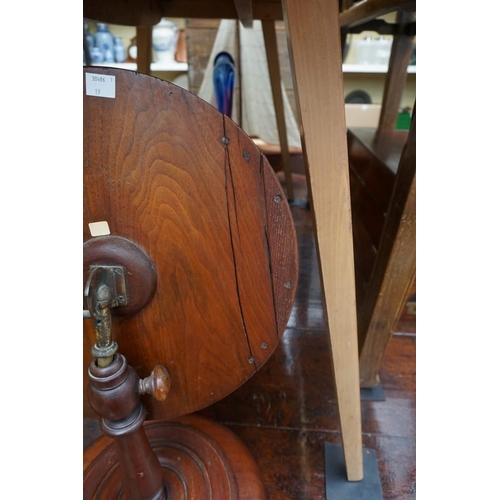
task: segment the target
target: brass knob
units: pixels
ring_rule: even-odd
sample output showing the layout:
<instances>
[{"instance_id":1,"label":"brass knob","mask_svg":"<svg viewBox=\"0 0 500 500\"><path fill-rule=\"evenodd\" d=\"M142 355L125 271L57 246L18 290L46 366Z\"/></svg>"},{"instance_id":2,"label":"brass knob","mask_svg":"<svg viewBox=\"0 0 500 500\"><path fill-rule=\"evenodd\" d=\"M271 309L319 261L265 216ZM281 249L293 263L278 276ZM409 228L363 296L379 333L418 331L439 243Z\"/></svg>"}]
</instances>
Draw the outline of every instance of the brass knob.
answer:
<instances>
[{"instance_id":1,"label":"brass knob","mask_svg":"<svg viewBox=\"0 0 500 500\"><path fill-rule=\"evenodd\" d=\"M146 394L146 393L151 395L158 401L165 401L169 392L171 385L171 380L167 369L161 365L156 365L150 375L150 376L139 381L139 390L141 395Z\"/></svg>"}]
</instances>

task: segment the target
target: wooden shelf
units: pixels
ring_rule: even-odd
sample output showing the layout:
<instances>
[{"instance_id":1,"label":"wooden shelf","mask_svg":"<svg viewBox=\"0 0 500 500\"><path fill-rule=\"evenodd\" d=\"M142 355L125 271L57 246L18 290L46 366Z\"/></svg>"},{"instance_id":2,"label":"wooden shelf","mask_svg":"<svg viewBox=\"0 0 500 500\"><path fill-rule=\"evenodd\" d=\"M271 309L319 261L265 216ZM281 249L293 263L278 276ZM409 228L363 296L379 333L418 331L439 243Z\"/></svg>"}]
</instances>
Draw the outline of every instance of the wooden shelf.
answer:
<instances>
[{"instance_id":1,"label":"wooden shelf","mask_svg":"<svg viewBox=\"0 0 500 500\"><path fill-rule=\"evenodd\" d=\"M159 62L153 62L150 67L152 72L159 71L173 71L186 72L188 69L188 63L179 63L175 61L161 61ZM117 68L131 70L137 70L137 63L110 63L101 63L93 64L93 66Z\"/></svg>"},{"instance_id":2,"label":"wooden shelf","mask_svg":"<svg viewBox=\"0 0 500 500\"><path fill-rule=\"evenodd\" d=\"M342 67L344 73L369 73L373 74L380 73L388 73L388 65L360 64L343 64ZM406 73L416 74L416 65L409 65Z\"/></svg>"}]
</instances>

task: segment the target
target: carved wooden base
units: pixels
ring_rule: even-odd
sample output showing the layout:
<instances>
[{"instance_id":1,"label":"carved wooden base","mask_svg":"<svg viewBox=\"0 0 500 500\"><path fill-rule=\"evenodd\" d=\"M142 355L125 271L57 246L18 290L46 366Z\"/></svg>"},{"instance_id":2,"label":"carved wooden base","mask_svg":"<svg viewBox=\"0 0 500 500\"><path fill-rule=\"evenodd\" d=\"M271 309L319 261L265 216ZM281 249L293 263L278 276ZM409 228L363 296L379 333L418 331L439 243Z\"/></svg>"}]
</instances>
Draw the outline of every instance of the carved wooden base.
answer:
<instances>
[{"instance_id":1,"label":"carved wooden base","mask_svg":"<svg viewBox=\"0 0 500 500\"><path fill-rule=\"evenodd\" d=\"M168 422L156 421L145 422L144 426L147 437L164 470L164 481L169 500L265 500L265 494L258 467L244 444L226 428L208 419L194 415L188 415ZM117 454L113 439L103 435L84 452L84 500L131 500L122 491L122 483Z\"/></svg>"}]
</instances>

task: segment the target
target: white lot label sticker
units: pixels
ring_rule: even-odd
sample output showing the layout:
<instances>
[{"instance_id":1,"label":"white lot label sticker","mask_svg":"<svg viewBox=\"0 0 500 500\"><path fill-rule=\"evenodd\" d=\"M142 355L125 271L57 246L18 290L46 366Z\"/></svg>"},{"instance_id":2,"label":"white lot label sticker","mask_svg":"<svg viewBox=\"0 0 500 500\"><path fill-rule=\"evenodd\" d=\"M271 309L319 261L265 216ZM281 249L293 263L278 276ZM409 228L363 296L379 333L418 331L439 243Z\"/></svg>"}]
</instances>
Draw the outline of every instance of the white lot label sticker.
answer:
<instances>
[{"instance_id":1,"label":"white lot label sticker","mask_svg":"<svg viewBox=\"0 0 500 500\"><path fill-rule=\"evenodd\" d=\"M92 222L88 224L90 231L92 237L101 236L110 234L110 229L107 221L100 221L98 222Z\"/></svg>"},{"instance_id":2,"label":"white lot label sticker","mask_svg":"<svg viewBox=\"0 0 500 500\"><path fill-rule=\"evenodd\" d=\"M101 97L108 98L115 98L115 76L109 75L86 73L86 95L91 96Z\"/></svg>"}]
</instances>

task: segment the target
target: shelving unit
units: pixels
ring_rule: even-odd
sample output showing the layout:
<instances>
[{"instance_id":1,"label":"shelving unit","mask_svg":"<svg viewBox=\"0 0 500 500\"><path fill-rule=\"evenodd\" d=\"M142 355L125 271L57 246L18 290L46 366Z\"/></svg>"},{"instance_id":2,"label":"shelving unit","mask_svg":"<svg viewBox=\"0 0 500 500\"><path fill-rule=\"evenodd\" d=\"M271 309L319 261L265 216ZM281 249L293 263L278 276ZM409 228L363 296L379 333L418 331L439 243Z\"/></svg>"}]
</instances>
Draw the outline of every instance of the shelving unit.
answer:
<instances>
[{"instance_id":1,"label":"shelving unit","mask_svg":"<svg viewBox=\"0 0 500 500\"><path fill-rule=\"evenodd\" d=\"M188 69L188 63L181 63L174 61L161 61L159 62L153 62L150 67L152 72L162 71L173 72L186 72ZM109 67L116 68L125 69L134 71L137 70L137 63L110 63L101 63L93 64L93 66Z\"/></svg>"},{"instance_id":2,"label":"shelving unit","mask_svg":"<svg viewBox=\"0 0 500 500\"><path fill-rule=\"evenodd\" d=\"M344 73L349 74L362 74L385 75L388 71L388 65L380 64L343 64L342 67ZM187 71L188 67L187 63L170 63L168 67L159 66L165 63L152 63L151 68L152 71ZM136 66L132 64L128 63L126 64L118 65L114 65L111 67L122 67L120 68L135 70ZM407 74L416 74L416 65L409 65L407 69ZM376 84L380 89L380 94L383 89L383 84ZM373 93L373 91L369 86L368 90ZM170 65L175 64L175 67Z\"/></svg>"},{"instance_id":3,"label":"shelving unit","mask_svg":"<svg viewBox=\"0 0 500 500\"><path fill-rule=\"evenodd\" d=\"M343 64L342 67L344 73L359 73L380 74L384 74L388 72L388 65L362 64ZM407 71L408 74L416 74L416 65L409 65Z\"/></svg>"},{"instance_id":4,"label":"shelving unit","mask_svg":"<svg viewBox=\"0 0 500 500\"><path fill-rule=\"evenodd\" d=\"M152 62L149 66L148 74L155 73L159 77L168 81L172 81L183 73L187 73L188 69L188 63L180 63L174 60L173 55L168 60ZM113 36L122 37L123 45L127 48L130 46L133 39L139 36L139 28L135 26L117 24L108 22L108 27ZM91 66L102 67L107 67L123 69L134 71L138 71L138 66L137 62L127 62L121 63L107 62L95 63ZM173 18L167 17L166 19L176 24L179 30L184 29L184 19L180 18ZM96 22L87 18L91 33L95 32L96 28L95 26ZM151 53L149 58L155 59L154 49L150 48ZM144 69L140 72L146 72Z\"/></svg>"},{"instance_id":5,"label":"shelving unit","mask_svg":"<svg viewBox=\"0 0 500 500\"><path fill-rule=\"evenodd\" d=\"M343 64L342 68L344 73L349 73L358 74L362 73L371 74L385 74L388 70L388 65L364 64ZM184 72L188 70L188 64L174 61L161 61L151 63L151 71L173 71ZM137 63L98 63L93 66L98 66L118 68L130 70L137 70ZM407 71L408 74L416 74L416 66L409 65Z\"/></svg>"}]
</instances>

